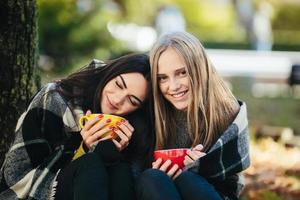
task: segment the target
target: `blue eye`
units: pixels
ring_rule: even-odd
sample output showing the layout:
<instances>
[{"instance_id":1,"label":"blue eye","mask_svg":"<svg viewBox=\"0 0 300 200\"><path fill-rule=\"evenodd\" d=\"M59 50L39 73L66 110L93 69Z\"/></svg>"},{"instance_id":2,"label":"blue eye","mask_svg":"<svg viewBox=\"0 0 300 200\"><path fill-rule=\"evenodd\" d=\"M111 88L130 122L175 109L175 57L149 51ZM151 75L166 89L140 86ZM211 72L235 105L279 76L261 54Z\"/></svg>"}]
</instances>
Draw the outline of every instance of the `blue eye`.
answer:
<instances>
[{"instance_id":1,"label":"blue eye","mask_svg":"<svg viewBox=\"0 0 300 200\"><path fill-rule=\"evenodd\" d=\"M161 76L157 78L158 82L163 82L167 80L167 77L165 76Z\"/></svg>"},{"instance_id":2,"label":"blue eye","mask_svg":"<svg viewBox=\"0 0 300 200\"><path fill-rule=\"evenodd\" d=\"M187 75L187 74L186 70L184 70L180 72L180 76L184 76Z\"/></svg>"}]
</instances>

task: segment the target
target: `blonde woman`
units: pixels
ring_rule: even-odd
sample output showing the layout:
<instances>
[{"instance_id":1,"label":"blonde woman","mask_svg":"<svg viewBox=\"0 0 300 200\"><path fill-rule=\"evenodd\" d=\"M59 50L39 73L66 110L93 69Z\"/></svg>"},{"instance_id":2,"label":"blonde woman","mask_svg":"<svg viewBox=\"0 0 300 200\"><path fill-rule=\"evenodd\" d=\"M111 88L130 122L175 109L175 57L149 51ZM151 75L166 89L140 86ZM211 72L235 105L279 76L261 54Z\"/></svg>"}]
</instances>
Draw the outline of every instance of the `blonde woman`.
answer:
<instances>
[{"instance_id":1,"label":"blonde woman","mask_svg":"<svg viewBox=\"0 0 300 200\"><path fill-rule=\"evenodd\" d=\"M152 169L145 170L138 180L136 188L138 199L156 200L161 199L198 199L237 199L243 185L239 173L249 166L249 140L247 116L245 103L237 100L217 73L213 65L206 54L205 50L199 40L189 33L177 32L164 35L155 43L150 53L150 60L153 85L156 143L155 149L184 148L190 148L184 161L185 166L182 170L176 165L169 169L171 162L166 160L163 164L161 158L152 163Z\"/></svg>"}]
</instances>

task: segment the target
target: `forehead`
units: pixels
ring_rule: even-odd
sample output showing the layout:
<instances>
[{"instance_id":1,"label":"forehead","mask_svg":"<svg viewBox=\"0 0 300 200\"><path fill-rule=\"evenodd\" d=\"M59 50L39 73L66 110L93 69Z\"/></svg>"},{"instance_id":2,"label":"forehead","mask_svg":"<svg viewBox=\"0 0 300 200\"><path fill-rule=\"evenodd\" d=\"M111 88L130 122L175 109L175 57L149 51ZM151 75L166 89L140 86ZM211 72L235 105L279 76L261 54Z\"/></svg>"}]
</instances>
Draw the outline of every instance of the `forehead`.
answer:
<instances>
[{"instance_id":1,"label":"forehead","mask_svg":"<svg viewBox=\"0 0 300 200\"><path fill-rule=\"evenodd\" d=\"M174 49L170 47L169 46L160 56L158 62L158 73L161 74L170 73L182 68L187 66L186 65L185 62L182 56Z\"/></svg>"}]
</instances>

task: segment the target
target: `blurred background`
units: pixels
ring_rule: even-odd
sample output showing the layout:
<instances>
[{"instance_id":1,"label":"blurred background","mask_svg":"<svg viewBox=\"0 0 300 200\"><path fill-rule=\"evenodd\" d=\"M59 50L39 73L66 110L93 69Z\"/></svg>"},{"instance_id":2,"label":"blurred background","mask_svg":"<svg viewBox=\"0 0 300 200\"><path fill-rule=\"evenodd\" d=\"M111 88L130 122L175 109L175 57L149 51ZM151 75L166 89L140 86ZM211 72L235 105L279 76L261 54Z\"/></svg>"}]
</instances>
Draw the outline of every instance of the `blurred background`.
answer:
<instances>
[{"instance_id":1,"label":"blurred background","mask_svg":"<svg viewBox=\"0 0 300 200\"><path fill-rule=\"evenodd\" d=\"M103 60L112 59L131 52L148 52L155 40L162 34L169 31L187 31L198 37L208 51L209 56L236 96L247 102L251 134L251 155L252 165L245 173L247 186L243 194L243 199L300 199L300 65L300 0L113 0L37 0L38 6L39 50L39 65L42 83L44 84L52 80L57 79L77 70L94 58Z\"/></svg>"}]
</instances>

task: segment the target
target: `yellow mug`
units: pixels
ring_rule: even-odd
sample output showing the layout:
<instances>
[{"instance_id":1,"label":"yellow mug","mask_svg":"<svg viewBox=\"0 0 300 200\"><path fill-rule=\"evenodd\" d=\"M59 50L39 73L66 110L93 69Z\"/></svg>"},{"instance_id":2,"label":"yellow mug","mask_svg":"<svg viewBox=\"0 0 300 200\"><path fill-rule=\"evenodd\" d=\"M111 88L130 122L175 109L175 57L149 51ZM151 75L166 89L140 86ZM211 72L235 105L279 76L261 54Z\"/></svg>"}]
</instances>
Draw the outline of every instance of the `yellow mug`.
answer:
<instances>
[{"instance_id":1,"label":"yellow mug","mask_svg":"<svg viewBox=\"0 0 300 200\"><path fill-rule=\"evenodd\" d=\"M99 119L97 123L101 122L99 121L105 120L105 121L110 119L111 121L105 125L105 127L110 126L117 128L117 123L125 121L126 120L122 117L114 115L106 114L91 114L83 116L79 119L79 124L82 129L87 121L92 119L96 117L100 118ZM112 130L108 132L101 136L101 138L103 138L109 135L112 135L112 138L115 139L117 138L117 134L115 134ZM102 116L101 118L99 117L100 115Z\"/></svg>"}]
</instances>

